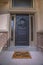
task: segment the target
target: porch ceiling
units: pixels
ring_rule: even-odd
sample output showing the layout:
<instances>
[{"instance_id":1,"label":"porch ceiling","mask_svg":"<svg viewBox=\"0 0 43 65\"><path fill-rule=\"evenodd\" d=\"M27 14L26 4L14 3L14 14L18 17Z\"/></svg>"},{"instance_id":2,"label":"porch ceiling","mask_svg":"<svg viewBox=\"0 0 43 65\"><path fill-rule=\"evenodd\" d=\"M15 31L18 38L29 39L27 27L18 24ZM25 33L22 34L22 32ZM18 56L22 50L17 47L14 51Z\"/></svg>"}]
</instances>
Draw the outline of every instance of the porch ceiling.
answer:
<instances>
[{"instance_id":1,"label":"porch ceiling","mask_svg":"<svg viewBox=\"0 0 43 65\"><path fill-rule=\"evenodd\" d=\"M0 0L0 2L8 2L10 0Z\"/></svg>"},{"instance_id":2,"label":"porch ceiling","mask_svg":"<svg viewBox=\"0 0 43 65\"><path fill-rule=\"evenodd\" d=\"M8 3L9 0L0 0L0 4L4 4Z\"/></svg>"}]
</instances>

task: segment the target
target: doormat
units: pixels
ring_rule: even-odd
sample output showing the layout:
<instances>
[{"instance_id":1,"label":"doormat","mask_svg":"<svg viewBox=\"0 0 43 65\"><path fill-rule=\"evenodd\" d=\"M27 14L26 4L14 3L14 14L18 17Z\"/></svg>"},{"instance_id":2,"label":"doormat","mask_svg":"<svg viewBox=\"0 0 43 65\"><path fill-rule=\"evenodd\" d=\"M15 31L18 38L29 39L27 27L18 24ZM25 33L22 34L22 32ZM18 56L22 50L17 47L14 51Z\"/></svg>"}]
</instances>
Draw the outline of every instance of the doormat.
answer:
<instances>
[{"instance_id":1,"label":"doormat","mask_svg":"<svg viewBox=\"0 0 43 65\"><path fill-rule=\"evenodd\" d=\"M29 52L14 52L13 57L12 55L13 60L14 58L19 59L25 59L23 58L27 59L31 59L32 58Z\"/></svg>"}]
</instances>

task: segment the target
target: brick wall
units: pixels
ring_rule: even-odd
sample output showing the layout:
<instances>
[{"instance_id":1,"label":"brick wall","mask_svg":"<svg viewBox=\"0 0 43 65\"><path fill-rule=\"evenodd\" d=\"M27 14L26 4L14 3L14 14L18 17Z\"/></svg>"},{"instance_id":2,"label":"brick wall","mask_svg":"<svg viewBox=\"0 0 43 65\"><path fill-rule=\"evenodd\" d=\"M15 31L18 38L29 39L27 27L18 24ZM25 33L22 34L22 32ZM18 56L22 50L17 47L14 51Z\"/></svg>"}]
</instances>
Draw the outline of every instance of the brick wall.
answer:
<instances>
[{"instance_id":1,"label":"brick wall","mask_svg":"<svg viewBox=\"0 0 43 65\"><path fill-rule=\"evenodd\" d=\"M8 32L0 32L0 49L4 47L5 44L7 44L8 38Z\"/></svg>"},{"instance_id":2,"label":"brick wall","mask_svg":"<svg viewBox=\"0 0 43 65\"><path fill-rule=\"evenodd\" d=\"M43 32L38 32L37 35L37 47L42 50L43 50Z\"/></svg>"}]
</instances>

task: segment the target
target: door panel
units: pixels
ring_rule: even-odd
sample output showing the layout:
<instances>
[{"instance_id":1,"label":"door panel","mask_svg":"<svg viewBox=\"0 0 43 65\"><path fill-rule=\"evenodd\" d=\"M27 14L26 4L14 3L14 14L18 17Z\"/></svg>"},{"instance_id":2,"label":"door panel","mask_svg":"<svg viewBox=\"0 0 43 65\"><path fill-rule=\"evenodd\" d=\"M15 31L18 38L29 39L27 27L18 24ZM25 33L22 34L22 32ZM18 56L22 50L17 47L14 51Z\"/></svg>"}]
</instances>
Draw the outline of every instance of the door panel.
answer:
<instances>
[{"instance_id":1,"label":"door panel","mask_svg":"<svg viewBox=\"0 0 43 65\"><path fill-rule=\"evenodd\" d=\"M16 15L16 23L15 36L15 45L18 46L23 46L27 45L28 47L29 43L29 15Z\"/></svg>"}]
</instances>

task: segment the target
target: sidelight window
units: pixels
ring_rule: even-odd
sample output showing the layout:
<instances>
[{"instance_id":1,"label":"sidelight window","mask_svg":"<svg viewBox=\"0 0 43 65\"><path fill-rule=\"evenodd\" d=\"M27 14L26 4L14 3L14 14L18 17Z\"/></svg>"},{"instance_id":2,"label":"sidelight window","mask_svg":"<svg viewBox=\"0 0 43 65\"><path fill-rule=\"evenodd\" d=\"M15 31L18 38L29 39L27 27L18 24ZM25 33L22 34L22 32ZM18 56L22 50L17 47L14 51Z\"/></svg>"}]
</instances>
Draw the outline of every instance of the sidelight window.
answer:
<instances>
[{"instance_id":1,"label":"sidelight window","mask_svg":"<svg viewBox=\"0 0 43 65\"><path fill-rule=\"evenodd\" d=\"M11 26L11 39L13 42L13 36L14 24L14 17L12 15Z\"/></svg>"},{"instance_id":2,"label":"sidelight window","mask_svg":"<svg viewBox=\"0 0 43 65\"><path fill-rule=\"evenodd\" d=\"M33 41L33 16L31 16L31 41Z\"/></svg>"}]
</instances>

